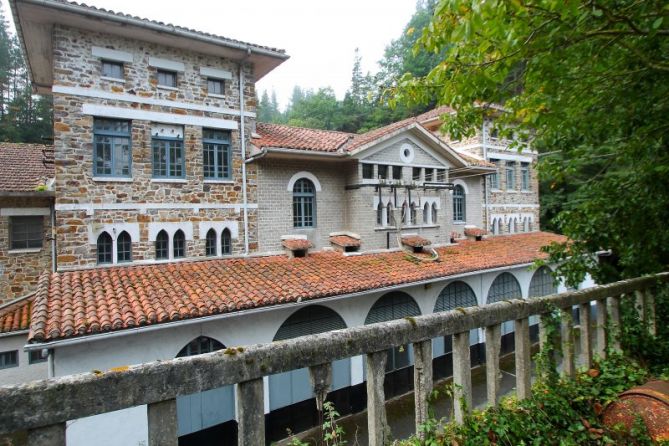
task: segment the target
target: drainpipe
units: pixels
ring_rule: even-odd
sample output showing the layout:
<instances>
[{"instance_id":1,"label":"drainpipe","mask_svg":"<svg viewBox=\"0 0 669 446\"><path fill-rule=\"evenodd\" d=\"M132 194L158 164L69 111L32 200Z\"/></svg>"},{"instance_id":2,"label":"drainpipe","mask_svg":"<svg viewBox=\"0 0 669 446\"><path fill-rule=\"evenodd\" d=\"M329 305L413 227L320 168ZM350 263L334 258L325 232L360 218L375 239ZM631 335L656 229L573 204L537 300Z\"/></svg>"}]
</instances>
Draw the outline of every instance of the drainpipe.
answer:
<instances>
[{"instance_id":1,"label":"drainpipe","mask_svg":"<svg viewBox=\"0 0 669 446\"><path fill-rule=\"evenodd\" d=\"M243 185L242 189L243 197L244 242L244 249L245 255L249 255L249 237L248 233L249 229L248 214L247 180L246 165L246 153L245 130L245 112L244 89L243 64L246 59L251 55L251 49L247 47L247 52L246 57L239 62L239 86L240 108L240 133L241 145L242 167L242 179Z\"/></svg>"},{"instance_id":2,"label":"drainpipe","mask_svg":"<svg viewBox=\"0 0 669 446\"><path fill-rule=\"evenodd\" d=\"M484 189L484 205L485 213L484 230L489 231L489 218L488 195L488 175L483 175L484 181L483 187ZM482 147L483 157L485 161L488 161L486 142L486 131L485 118L483 118L482 129Z\"/></svg>"},{"instance_id":3,"label":"drainpipe","mask_svg":"<svg viewBox=\"0 0 669 446\"><path fill-rule=\"evenodd\" d=\"M48 349L47 363L48 367L48 373L47 378L54 378L55 376L55 372L54 353L55 353L54 349Z\"/></svg>"},{"instance_id":4,"label":"drainpipe","mask_svg":"<svg viewBox=\"0 0 669 446\"><path fill-rule=\"evenodd\" d=\"M56 225L55 208L55 204L51 203L51 246L52 268L52 273L55 273L57 270L57 266L56 261L57 263L56 246Z\"/></svg>"}]
</instances>

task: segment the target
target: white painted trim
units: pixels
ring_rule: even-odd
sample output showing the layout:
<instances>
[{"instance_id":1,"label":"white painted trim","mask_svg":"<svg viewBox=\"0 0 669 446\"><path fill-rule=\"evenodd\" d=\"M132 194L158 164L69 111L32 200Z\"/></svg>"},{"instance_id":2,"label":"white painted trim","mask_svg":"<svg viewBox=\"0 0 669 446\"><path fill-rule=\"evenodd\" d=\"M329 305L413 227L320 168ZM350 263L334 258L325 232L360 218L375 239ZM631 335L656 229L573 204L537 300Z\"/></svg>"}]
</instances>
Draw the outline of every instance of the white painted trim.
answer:
<instances>
[{"instance_id":1,"label":"white painted trim","mask_svg":"<svg viewBox=\"0 0 669 446\"><path fill-rule=\"evenodd\" d=\"M188 179L178 178L153 178L149 181L152 183L179 183L183 184L188 183Z\"/></svg>"},{"instance_id":2,"label":"white painted trim","mask_svg":"<svg viewBox=\"0 0 669 446\"><path fill-rule=\"evenodd\" d=\"M112 237L112 241L115 242L119 234L124 231L128 232L131 238L132 242L140 242L140 231L138 223L113 223L111 224L88 224L88 232L89 244L96 245L97 239L102 232L107 232ZM114 256L114 264L116 260Z\"/></svg>"},{"instance_id":3,"label":"white painted trim","mask_svg":"<svg viewBox=\"0 0 669 446\"><path fill-rule=\"evenodd\" d=\"M235 181L233 180L221 180L205 179L203 183L206 184L235 184Z\"/></svg>"},{"instance_id":4,"label":"white painted trim","mask_svg":"<svg viewBox=\"0 0 669 446\"><path fill-rule=\"evenodd\" d=\"M520 209L526 208L533 209L539 208L541 206L538 204L490 204L486 206L489 209L501 208Z\"/></svg>"},{"instance_id":5,"label":"white painted trim","mask_svg":"<svg viewBox=\"0 0 669 446\"><path fill-rule=\"evenodd\" d=\"M231 72L221 69L209 67L200 67L200 75L207 77L222 80L232 80L233 77Z\"/></svg>"},{"instance_id":6,"label":"white painted trim","mask_svg":"<svg viewBox=\"0 0 669 446\"><path fill-rule=\"evenodd\" d=\"M412 164L408 166L404 163L398 162L392 162L368 160L363 159L358 162L362 164L383 165L394 166L409 167L414 167L432 169L449 169L450 167L442 165L430 165L416 164ZM366 179L366 181L377 181L379 180L373 179Z\"/></svg>"},{"instance_id":7,"label":"white painted trim","mask_svg":"<svg viewBox=\"0 0 669 446\"><path fill-rule=\"evenodd\" d=\"M174 91L176 92L180 91L179 88L166 85L157 84L156 87L158 89L166 90L170 91Z\"/></svg>"},{"instance_id":8,"label":"white painted trim","mask_svg":"<svg viewBox=\"0 0 669 446\"><path fill-rule=\"evenodd\" d=\"M27 248L25 249L11 249L6 252L10 255L22 254L37 253L42 252L42 248Z\"/></svg>"},{"instance_id":9,"label":"white painted trim","mask_svg":"<svg viewBox=\"0 0 669 446\"><path fill-rule=\"evenodd\" d=\"M56 211L86 211L92 213L97 210L138 210L142 212L155 209L188 209L198 211L201 209L234 209L237 213L245 206L242 204L220 204L198 203L78 203L74 204L55 204ZM248 203L248 209L257 209L258 205L255 203Z\"/></svg>"},{"instance_id":10,"label":"white painted trim","mask_svg":"<svg viewBox=\"0 0 669 446\"><path fill-rule=\"evenodd\" d=\"M472 144L463 145L457 147L457 150L466 150L484 148L488 150L503 152L507 152L512 151L517 152L517 149L509 149L509 147L505 145L484 144L480 143L474 143ZM536 151L528 148L521 149L521 153L533 154L537 155ZM492 158L496 159L498 158L496 153L488 154L488 159Z\"/></svg>"},{"instance_id":11,"label":"white painted trim","mask_svg":"<svg viewBox=\"0 0 669 446\"><path fill-rule=\"evenodd\" d=\"M236 121L223 119L211 118L187 115L181 115L169 113L153 112L120 107L105 106L93 104L83 104L82 109L83 114L95 116L136 120L141 120L171 124L175 124L215 128L229 130L238 130L238 124Z\"/></svg>"},{"instance_id":12,"label":"white painted trim","mask_svg":"<svg viewBox=\"0 0 669 446\"><path fill-rule=\"evenodd\" d=\"M453 182L454 186L459 185L463 187L465 194L465 195L469 195L469 191L466 182L460 179L457 179L453 180Z\"/></svg>"},{"instance_id":13,"label":"white painted trim","mask_svg":"<svg viewBox=\"0 0 669 446\"><path fill-rule=\"evenodd\" d=\"M102 90L88 88L54 85L51 92L62 94L100 99L106 99L158 106L179 108L187 110L193 110L224 114L236 116L240 115L238 110L222 107L211 106L173 101L164 99L146 98L135 95L124 93L114 93ZM245 112L243 116L250 117L256 117L256 113L250 112Z\"/></svg>"},{"instance_id":14,"label":"white painted trim","mask_svg":"<svg viewBox=\"0 0 669 446\"><path fill-rule=\"evenodd\" d=\"M193 240L193 226L192 222L150 222L148 225L149 236L148 240L155 243L157 235L161 230L165 230L168 233L170 244L177 230L183 230L186 240Z\"/></svg>"},{"instance_id":15,"label":"white painted trim","mask_svg":"<svg viewBox=\"0 0 669 446\"><path fill-rule=\"evenodd\" d=\"M223 94L207 93L208 98L209 97L222 99L226 99L227 96Z\"/></svg>"},{"instance_id":16,"label":"white painted trim","mask_svg":"<svg viewBox=\"0 0 669 446\"><path fill-rule=\"evenodd\" d=\"M532 163L534 158L528 156L524 156L515 154L499 153L488 153L489 158L493 159L502 160L514 161Z\"/></svg>"},{"instance_id":17,"label":"white painted trim","mask_svg":"<svg viewBox=\"0 0 669 446\"><path fill-rule=\"evenodd\" d=\"M128 52L116 50L111 49L97 46L93 46L91 51L93 56L101 59L118 62L129 63L133 63L134 59L133 54Z\"/></svg>"},{"instance_id":18,"label":"white painted trim","mask_svg":"<svg viewBox=\"0 0 669 446\"><path fill-rule=\"evenodd\" d=\"M135 180L131 177L111 177L99 176L95 176L91 179L96 182L118 182L129 183L134 181Z\"/></svg>"},{"instance_id":19,"label":"white painted trim","mask_svg":"<svg viewBox=\"0 0 669 446\"><path fill-rule=\"evenodd\" d=\"M440 165L429 166L425 165L415 165L415 167L421 167L447 169L455 167L461 167L446 157L451 150L457 160L461 160L460 155L450 148L444 148L445 144L437 143L445 153L440 153L428 143L420 140L416 135L411 133L412 128L408 128L390 138L382 139L375 144L367 144L364 149L358 148L352 156L356 158L363 156L365 157L358 161L363 162L378 153L406 139L425 152L437 162L443 163ZM386 165L406 166L408 164L401 162L395 162L375 161L369 160L368 163L372 163Z\"/></svg>"},{"instance_id":20,"label":"white painted trim","mask_svg":"<svg viewBox=\"0 0 669 446\"><path fill-rule=\"evenodd\" d=\"M185 72L185 67L184 63L172 60L166 59L150 56L148 64L149 66L161 69L178 72Z\"/></svg>"},{"instance_id":21,"label":"white painted trim","mask_svg":"<svg viewBox=\"0 0 669 446\"><path fill-rule=\"evenodd\" d=\"M409 164L414 160L415 156L415 152L414 148L411 144L407 143L405 143L400 146L400 158L404 164ZM405 156L404 152L408 150L409 151L409 155Z\"/></svg>"},{"instance_id":22,"label":"white painted trim","mask_svg":"<svg viewBox=\"0 0 669 446\"><path fill-rule=\"evenodd\" d=\"M0 216L4 217L19 216L50 216L50 208L46 207L27 207L25 208L0 208Z\"/></svg>"},{"instance_id":23,"label":"white painted trim","mask_svg":"<svg viewBox=\"0 0 669 446\"><path fill-rule=\"evenodd\" d=\"M125 83L125 79L123 78L117 78L106 76L101 76L100 79L103 80L120 83Z\"/></svg>"},{"instance_id":24,"label":"white painted trim","mask_svg":"<svg viewBox=\"0 0 669 446\"><path fill-rule=\"evenodd\" d=\"M305 171L301 171L294 174L290 179L288 183L287 190L292 193L294 185L298 180L302 178L306 178L313 182L315 188L317 192L321 192L321 185L319 181L316 176L309 172Z\"/></svg>"},{"instance_id":25,"label":"white painted trim","mask_svg":"<svg viewBox=\"0 0 669 446\"><path fill-rule=\"evenodd\" d=\"M222 235L223 230L227 228L230 231L232 239L237 239L239 236L239 225L237 221L203 221L199 223L199 239L205 239L207 232L211 229L215 229L217 236L217 240ZM219 250L219 256L220 254L220 248Z\"/></svg>"}]
</instances>

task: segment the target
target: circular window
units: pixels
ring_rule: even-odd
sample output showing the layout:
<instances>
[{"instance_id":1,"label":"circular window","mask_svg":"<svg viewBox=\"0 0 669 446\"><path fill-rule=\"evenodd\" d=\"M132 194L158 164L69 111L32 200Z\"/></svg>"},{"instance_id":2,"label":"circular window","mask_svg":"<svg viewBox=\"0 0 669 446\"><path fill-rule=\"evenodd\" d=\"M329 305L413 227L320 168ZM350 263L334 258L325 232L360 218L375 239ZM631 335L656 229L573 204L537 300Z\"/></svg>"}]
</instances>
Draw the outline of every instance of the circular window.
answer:
<instances>
[{"instance_id":1,"label":"circular window","mask_svg":"<svg viewBox=\"0 0 669 446\"><path fill-rule=\"evenodd\" d=\"M404 143L400 148L400 156L401 160L405 163L410 163L413 161L414 157L414 149L412 145L408 143Z\"/></svg>"}]
</instances>

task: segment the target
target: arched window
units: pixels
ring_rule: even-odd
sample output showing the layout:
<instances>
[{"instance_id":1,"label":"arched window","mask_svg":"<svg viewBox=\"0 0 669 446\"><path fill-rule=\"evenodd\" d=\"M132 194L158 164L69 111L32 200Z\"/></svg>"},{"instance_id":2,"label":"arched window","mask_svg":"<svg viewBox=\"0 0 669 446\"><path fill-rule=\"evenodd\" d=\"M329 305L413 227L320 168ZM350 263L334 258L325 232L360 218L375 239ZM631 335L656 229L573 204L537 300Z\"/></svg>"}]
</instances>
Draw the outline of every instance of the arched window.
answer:
<instances>
[{"instance_id":1,"label":"arched window","mask_svg":"<svg viewBox=\"0 0 669 446\"><path fill-rule=\"evenodd\" d=\"M117 238L117 260L119 263L124 262L132 262L132 247L131 238L127 231L122 231Z\"/></svg>"},{"instance_id":2,"label":"arched window","mask_svg":"<svg viewBox=\"0 0 669 446\"><path fill-rule=\"evenodd\" d=\"M169 238L167 233L165 230L161 230L157 235L155 243L155 259L169 259Z\"/></svg>"},{"instance_id":3,"label":"arched window","mask_svg":"<svg viewBox=\"0 0 669 446\"><path fill-rule=\"evenodd\" d=\"M223 349L225 346L221 343L215 339L203 336L201 336L191 341L184 347L180 350L176 357L184 357L197 355L211 352Z\"/></svg>"},{"instance_id":4,"label":"arched window","mask_svg":"<svg viewBox=\"0 0 669 446\"><path fill-rule=\"evenodd\" d=\"M383 211L384 207L382 203L380 201L379 203L376 210L376 220L377 226L384 226Z\"/></svg>"},{"instance_id":5,"label":"arched window","mask_svg":"<svg viewBox=\"0 0 669 446\"><path fill-rule=\"evenodd\" d=\"M465 196L464 188L460 185L455 185L453 192L453 220L456 222L466 222Z\"/></svg>"},{"instance_id":6,"label":"arched window","mask_svg":"<svg viewBox=\"0 0 669 446\"><path fill-rule=\"evenodd\" d=\"M529 217L526 217L524 220L524 232L530 232L530 221Z\"/></svg>"},{"instance_id":7,"label":"arched window","mask_svg":"<svg viewBox=\"0 0 669 446\"><path fill-rule=\"evenodd\" d=\"M410 222L409 207L407 202L405 201L402 205L401 217L403 223L408 225Z\"/></svg>"},{"instance_id":8,"label":"arched window","mask_svg":"<svg viewBox=\"0 0 669 446\"><path fill-rule=\"evenodd\" d=\"M178 229L175 233L173 239L173 258L181 258L185 257L186 249L186 245L185 236L182 230Z\"/></svg>"},{"instance_id":9,"label":"arched window","mask_svg":"<svg viewBox=\"0 0 669 446\"><path fill-rule=\"evenodd\" d=\"M393 207L392 203L389 202L386 207L386 225L390 226L391 224L395 224L393 213Z\"/></svg>"},{"instance_id":10,"label":"arched window","mask_svg":"<svg viewBox=\"0 0 669 446\"><path fill-rule=\"evenodd\" d=\"M491 231L493 235L497 235L498 234L497 229L497 219L493 219L491 225Z\"/></svg>"},{"instance_id":11,"label":"arched window","mask_svg":"<svg viewBox=\"0 0 669 446\"><path fill-rule=\"evenodd\" d=\"M431 223L430 218L430 204L426 202L423 208L423 223L425 224L429 224Z\"/></svg>"},{"instance_id":12,"label":"arched window","mask_svg":"<svg viewBox=\"0 0 669 446\"><path fill-rule=\"evenodd\" d=\"M478 304L476 297L470 286L461 281L456 281L451 283L442 290L439 295L433 312L448 311L461 307L466 307L477 306Z\"/></svg>"},{"instance_id":13,"label":"arched window","mask_svg":"<svg viewBox=\"0 0 669 446\"><path fill-rule=\"evenodd\" d=\"M493 282L489 290L486 303L488 304L505 300L516 299L522 299L522 293L519 283L513 275L505 272L497 276Z\"/></svg>"},{"instance_id":14,"label":"arched window","mask_svg":"<svg viewBox=\"0 0 669 446\"><path fill-rule=\"evenodd\" d=\"M222 255L228 255L232 254L232 249L231 234L230 229L226 228L222 231L221 240L221 251Z\"/></svg>"},{"instance_id":15,"label":"arched window","mask_svg":"<svg viewBox=\"0 0 669 446\"><path fill-rule=\"evenodd\" d=\"M112 237L106 232L102 232L99 236L97 240L97 258L98 264L109 264L113 262L113 246Z\"/></svg>"},{"instance_id":16,"label":"arched window","mask_svg":"<svg viewBox=\"0 0 669 446\"><path fill-rule=\"evenodd\" d=\"M411 296L402 292L391 292L384 295L378 299L370 310L365 320L365 324L379 323L407 317L418 316L421 314L418 306ZM388 350L388 359L386 365L386 372L406 367L411 364L411 358L409 346L403 345Z\"/></svg>"},{"instance_id":17,"label":"arched window","mask_svg":"<svg viewBox=\"0 0 669 446\"><path fill-rule=\"evenodd\" d=\"M296 311L284 321L274 337L274 341L286 340L301 336L307 336L346 328L345 322L334 310L320 305L310 305ZM313 398L313 392L310 382L308 368L304 368L277 374L269 375L269 397L270 411ZM332 390L337 390L351 386L350 358L332 362Z\"/></svg>"},{"instance_id":18,"label":"arched window","mask_svg":"<svg viewBox=\"0 0 669 446\"><path fill-rule=\"evenodd\" d=\"M436 203L433 203L431 207L432 216L431 217L431 223L433 224L437 224L438 222L438 212Z\"/></svg>"},{"instance_id":19,"label":"arched window","mask_svg":"<svg viewBox=\"0 0 669 446\"><path fill-rule=\"evenodd\" d=\"M543 266L536 270L532 277L529 288L529 297L539 297L557 293L557 285L552 275L550 268Z\"/></svg>"},{"instance_id":20,"label":"arched window","mask_svg":"<svg viewBox=\"0 0 669 446\"><path fill-rule=\"evenodd\" d=\"M315 211L315 189L314 184L308 179L302 178L295 182L293 189L293 215L294 227L298 228L315 227L316 214Z\"/></svg>"},{"instance_id":21,"label":"arched window","mask_svg":"<svg viewBox=\"0 0 669 446\"><path fill-rule=\"evenodd\" d=\"M413 203L411 203L410 208L410 224L412 225L416 225L417 223L417 208L415 204Z\"/></svg>"},{"instance_id":22,"label":"arched window","mask_svg":"<svg viewBox=\"0 0 669 446\"><path fill-rule=\"evenodd\" d=\"M212 228L206 233L206 245L205 249L206 253L206 256L216 256L217 252L216 245L216 231Z\"/></svg>"}]
</instances>

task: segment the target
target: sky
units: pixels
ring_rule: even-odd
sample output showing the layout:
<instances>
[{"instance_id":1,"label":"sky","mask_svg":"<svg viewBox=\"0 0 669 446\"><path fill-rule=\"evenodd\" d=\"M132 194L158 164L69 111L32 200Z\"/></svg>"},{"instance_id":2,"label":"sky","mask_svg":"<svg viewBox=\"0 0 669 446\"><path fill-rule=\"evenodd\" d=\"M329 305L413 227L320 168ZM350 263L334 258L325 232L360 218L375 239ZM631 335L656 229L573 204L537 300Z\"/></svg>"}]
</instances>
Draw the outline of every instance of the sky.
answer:
<instances>
[{"instance_id":1,"label":"sky","mask_svg":"<svg viewBox=\"0 0 669 446\"><path fill-rule=\"evenodd\" d=\"M281 109L286 106L295 85L308 89L331 86L340 100L349 86L355 49L359 47L363 72L376 72L386 46L394 39L398 39L415 10L416 0L241 0L235 2L226 0L180 0L81 0L87 4L186 27L248 42L286 50L290 58L255 84L259 95L265 90L275 90ZM1 0L7 18L11 17L7 0Z\"/></svg>"}]
</instances>

